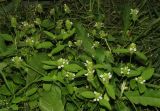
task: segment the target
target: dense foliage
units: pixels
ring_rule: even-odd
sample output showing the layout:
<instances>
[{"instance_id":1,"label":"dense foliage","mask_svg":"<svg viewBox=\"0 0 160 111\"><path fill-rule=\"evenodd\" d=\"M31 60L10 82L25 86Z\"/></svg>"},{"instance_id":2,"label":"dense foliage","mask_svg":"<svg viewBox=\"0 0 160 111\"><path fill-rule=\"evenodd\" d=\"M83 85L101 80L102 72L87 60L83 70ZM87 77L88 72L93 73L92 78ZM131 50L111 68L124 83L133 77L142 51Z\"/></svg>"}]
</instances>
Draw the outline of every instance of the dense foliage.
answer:
<instances>
[{"instance_id":1,"label":"dense foliage","mask_svg":"<svg viewBox=\"0 0 160 111\"><path fill-rule=\"evenodd\" d=\"M139 7L133 7L128 2L120 4L125 7L117 7L121 11L115 10L112 11L111 15L107 15L102 9L105 9L103 2L99 0L81 1L81 0L74 2L70 1L60 1L49 7L43 4L35 3L34 2L26 6L21 0L13 0L13 2L5 2L2 0L0 15L1 24L0 29L0 86L0 111L20 110L21 111L70 111L104 111L111 110L115 111L150 110L157 110L160 106L160 88L155 81L160 76L154 72L156 64L152 65L152 57L146 55L144 46L140 45L146 40L143 36L148 34L152 29L145 30L148 19L144 17L138 8L142 8L147 2L143 1ZM86 8L90 9L83 13L81 10ZM159 17L153 24L159 23ZM115 2L114 7L119 3ZM143 34L139 32L143 30ZM138 41L143 39L143 42ZM84 4L84 7L80 6ZM81 7L83 9L77 9Z\"/></svg>"}]
</instances>

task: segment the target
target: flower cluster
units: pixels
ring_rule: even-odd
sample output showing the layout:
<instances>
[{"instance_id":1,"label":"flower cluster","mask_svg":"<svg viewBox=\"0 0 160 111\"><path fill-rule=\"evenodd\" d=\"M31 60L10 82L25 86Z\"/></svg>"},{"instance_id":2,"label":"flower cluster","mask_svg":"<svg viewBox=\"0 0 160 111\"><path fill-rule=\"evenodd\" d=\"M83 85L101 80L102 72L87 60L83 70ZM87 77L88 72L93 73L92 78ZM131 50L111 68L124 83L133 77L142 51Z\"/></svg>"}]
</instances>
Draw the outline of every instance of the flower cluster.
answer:
<instances>
[{"instance_id":1,"label":"flower cluster","mask_svg":"<svg viewBox=\"0 0 160 111\"><path fill-rule=\"evenodd\" d=\"M129 47L129 51L132 53L137 51L136 44L135 43L131 43Z\"/></svg>"},{"instance_id":2,"label":"flower cluster","mask_svg":"<svg viewBox=\"0 0 160 111\"><path fill-rule=\"evenodd\" d=\"M137 15L139 12L139 10L137 9L131 9L130 12L131 15Z\"/></svg>"},{"instance_id":3,"label":"flower cluster","mask_svg":"<svg viewBox=\"0 0 160 111\"><path fill-rule=\"evenodd\" d=\"M64 67L64 65L68 64L70 62L66 59L61 58L57 61L58 63L58 69L60 69Z\"/></svg>"},{"instance_id":4,"label":"flower cluster","mask_svg":"<svg viewBox=\"0 0 160 111\"><path fill-rule=\"evenodd\" d=\"M101 78L103 82L108 82L108 80L112 78L112 74L109 72L110 73L105 73L100 75L99 77Z\"/></svg>"},{"instance_id":5,"label":"flower cluster","mask_svg":"<svg viewBox=\"0 0 160 111\"><path fill-rule=\"evenodd\" d=\"M74 42L75 45L79 47L81 46L83 41L81 40L76 40L78 41Z\"/></svg>"},{"instance_id":6,"label":"flower cluster","mask_svg":"<svg viewBox=\"0 0 160 111\"><path fill-rule=\"evenodd\" d=\"M40 18L36 18L34 21L35 24L40 25L41 23L41 22Z\"/></svg>"},{"instance_id":7,"label":"flower cluster","mask_svg":"<svg viewBox=\"0 0 160 111\"><path fill-rule=\"evenodd\" d=\"M43 12L43 8L41 4L38 4L36 8L36 10L38 13L42 13Z\"/></svg>"},{"instance_id":8,"label":"flower cluster","mask_svg":"<svg viewBox=\"0 0 160 111\"><path fill-rule=\"evenodd\" d=\"M95 97L93 100L94 101L98 101L102 99L103 99L102 96L102 94L98 93L99 92L94 91Z\"/></svg>"},{"instance_id":9,"label":"flower cluster","mask_svg":"<svg viewBox=\"0 0 160 111\"><path fill-rule=\"evenodd\" d=\"M66 20L65 24L68 31L69 30L70 30L73 24L74 23L69 20Z\"/></svg>"},{"instance_id":10,"label":"flower cluster","mask_svg":"<svg viewBox=\"0 0 160 111\"><path fill-rule=\"evenodd\" d=\"M15 63L14 64L16 68L20 68L21 66L21 64L23 61L21 57L16 56L12 58L11 61Z\"/></svg>"},{"instance_id":11,"label":"flower cluster","mask_svg":"<svg viewBox=\"0 0 160 111\"><path fill-rule=\"evenodd\" d=\"M17 57L13 57L11 60L11 61L16 63L21 62L23 61L21 57L15 56Z\"/></svg>"},{"instance_id":12,"label":"flower cluster","mask_svg":"<svg viewBox=\"0 0 160 111\"><path fill-rule=\"evenodd\" d=\"M99 42L97 41L96 40L91 48L97 48L99 46Z\"/></svg>"},{"instance_id":13,"label":"flower cluster","mask_svg":"<svg viewBox=\"0 0 160 111\"><path fill-rule=\"evenodd\" d=\"M29 24L27 21L23 21L25 22L22 22L22 26L25 27L31 28L35 26L33 24Z\"/></svg>"},{"instance_id":14,"label":"flower cluster","mask_svg":"<svg viewBox=\"0 0 160 111\"><path fill-rule=\"evenodd\" d=\"M93 81L94 75L95 69L94 71L93 64L93 63L87 60L86 61L85 66L87 67L87 71L89 71L84 75L87 76L88 81Z\"/></svg>"},{"instance_id":15,"label":"flower cluster","mask_svg":"<svg viewBox=\"0 0 160 111\"><path fill-rule=\"evenodd\" d=\"M104 38L109 34L107 33L102 30L99 32L100 38Z\"/></svg>"},{"instance_id":16,"label":"flower cluster","mask_svg":"<svg viewBox=\"0 0 160 111\"><path fill-rule=\"evenodd\" d=\"M75 78L75 74L70 72L66 72L66 77L72 80Z\"/></svg>"},{"instance_id":17,"label":"flower cluster","mask_svg":"<svg viewBox=\"0 0 160 111\"><path fill-rule=\"evenodd\" d=\"M122 67L121 70L121 74L128 75L130 72L130 68L127 67L129 66L124 66L126 67Z\"/></svg>"},{"instance_id":18,"label":"flower cluster","mask_svg":"<svg viewBox=\"0 0 160 111\"><path fill-rule=\"evenodd\" d=\"M130 13L132 17L132 20L135 21L137 20L139 11L136 9L131 9Z\"/></svg>"},{"instance_id":19,"label":"flower cluster","mask_svg":"<svg viewBox=\"0 0 160 111\"><path fill-rule=\"evenodd\" d=\"M138 79L136 76L135 80L141 84L143 84L143 83L147 81L142 78L143 77L138 77Z\"/></svg>"},{"instance_id":20,"label":"flower cluster","mask_svg":"<svg viewBox=\"0 0 160 111\"><path fill-rule=\"evenodd\" d=\"M33 46L35 41L34 40L33 38L27 38L26 40L26 44L29 46Z\"/></svg>"},{"instance_id":21,"label":"flower cluster","mask_svg":"<svg viewBox=\"0 0 160 111\"><path fill-rule=\"evenodd\" d=\"M68 46L70 47L74 46L73 45L72 41L68 41Z\"/></svg>"},{"instance_id":22,"label":"flower cluster","mask_svg":"<svg viewBox=\"0 0 160 111\"><path fill-rule=\"evenodd\" d=\"M96 22L94 26L95 27L98 29L101 29L99 28L104 27L104 24L102 22Z\"/></svg>"},{"instance_id":23,"label":"flower cluster","mask_svg":"<svg viewBox=\"0 0 160 111\"><path fill-rule=\"evenodd\" d=\"M64 4L64 9L65 13L70 13L71 11L67 4Z\"/></svg>"}]
</instances>

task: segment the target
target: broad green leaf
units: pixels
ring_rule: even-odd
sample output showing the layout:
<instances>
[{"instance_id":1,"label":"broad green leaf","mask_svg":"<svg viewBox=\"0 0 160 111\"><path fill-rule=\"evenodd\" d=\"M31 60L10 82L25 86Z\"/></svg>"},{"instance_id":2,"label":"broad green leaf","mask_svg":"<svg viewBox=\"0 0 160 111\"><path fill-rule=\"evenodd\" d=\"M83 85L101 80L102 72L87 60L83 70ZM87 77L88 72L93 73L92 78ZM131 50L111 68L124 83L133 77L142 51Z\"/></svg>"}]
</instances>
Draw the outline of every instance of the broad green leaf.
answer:
<instances>
[{"instance_id":1,"label":"broad green leaf","mask_svg":"<svg viewBox=\"0 0 160 111\"><path fill-rule=\"evenodd\" d=\"M119 101L117 102L116 103L116 108L115 106L116 110L117 111L130 111L132 110L123 103L125 102Z\"/></svg>"},{"instance_id":2,"label":"broad green leaf","mask_svg":"<svg viewBox=\"0 0 160 111\"><path fill-rule=\"evenodd\" d=\"M9 90L6 86L7 85L2 85L0 88L0 95L3 95L10 96L11 94Z\"/></svg>"},{"instance_id":3,"label":"broad green leaf","mask_svg":"<svg viewBox=\"0 0 160 111\"><path fill-rule=\"evenodd\" d=\"M50 55L52 55L57 53L61 51L65 48L65 45L59 45L61 44L58 45L53 49L52 50L50 53Z\"/></svg>"},{"instance_id":4,"label":"broad green leaf","mask_svg":"<svg viewBox=\"0 0 160 111\"><path fill-rule=\"evenodd\" d=\"M115 99L115 90L113 86L109 84L105 84L105 87L109 96L113 99Z\"/></svg>"},{"instance_id":5,"label":"broad green leaf","mask_svg":"<svg viewBox=\"0 0 160 111\"><path fill-rule=\"evenodd\" d=\"M142 84L138 83L138 88L140 93L144 93L146 89L146 88L145 84Z\"/></svg>"},{"instance_id":6,"label":"broad green leaf","mask_svg":"<svg viewBox=\"0 0 160 111\"><path fill-rule=\"evenodd\" d=\"M152 91L147 90L143 95L139 95L138 91L129 91L125 93L125 94L130 101L135 104L140 104L145 106L149 105L150 106L160 107L160 90L150 90Z\"/></svg>"},{"instance_id":7,"label":"broad green leaf","mask_svg":"<svg viewBox=\"0 0 160 111\"><path fill-rule=\"evenodd\" d=\"M132 77L136 76L141 75L143 70L144 70L144 67L140 66L142 67L140 67L135 70L131 70L129 74L129 75L126 76L128 77Z\"/></svg>"},{"instance_id":8,"label":"broad green leaf","mask_svg":"<svg viewBox=\"0 0 160 111\"><path fill-rule=\"evenodd\" d=\"M60 88L56 86L52 86L51 90L49 92L47 91L43 91L39 100L39 107L41 111L64 111L64 106L62 102L61 96L61 92Z\"/></svg>"},{"instance_id":9,"label":"broad green leaf","mask_svg":"<svg viewBox=\"0 0 160 111\"><path fill-rule=\"evenodd\" d=\"M46 91L50 91L50 90L52 86L52 84L48 84L44 83L43 85L43 89Z\"/></svg>"},{"instance_id":10,"label":"broad green leaf","mask_svg":"<svg viewBox=\"0 0 160 111\"><path fill-rule=\"evenodd\" d=\"M145 69L144 70L141 76L144 80L147 80L151 78L154 73L154 68L151 68L149 67Z\"/></svg>"},{"instance_id":11,"label":"broad green leaf","mask_svg":"<svg viewBox=\"0 0 160 111\"><path fill-rule=\"evenodd\" d=\"M43 48L47 49L52 47L53 45L51 42L47 41L40 43L36 45L36 48L39 49Z\"/></svg>"},{"instance_id":12,"label":"broad green leaf","mask_svg":"<svg viewBox=\"0 0 160 111\"><path fill-rule=\"evenodd\" d=\"M117 54L121 53L124 54L128 54L129 52L129 50L127 49L120 48L122 49L115 49L114 48L113 53L117 53Z\"/></svg>"},{"instance_id":13,"label":"broad green leaf","mask_svg":"<svg viewBox=\"0 0 160 111\"><path fill-rule=\"evenodd\" d=\"M46 35L52 39L55 39L56 37L57 36L52 33L47 31L43 31Z\"/></svg>"},{"instance_id":14,"label":"broad green leaf","mask_svg":"<svg viewBox=\"0 0 160 111\"><path fill-rule=\"evenodd\" d=\"M5 62L1 62L0 65L0 70L2 70L9 64Z\"/></svg>"},{"instance_id":15,"label":"broad green leaf","mask_svg":"<svg viewBox=\"0 0 160 111\"><path fill-rule=\"evenodd\" d=\"M109 101L108 101L104 99L103 99L99 101L100 105L108 109L109 110L111 110L111 107Z\"/></svg>"},{"instance_id":16,"label":"broad green leaf","mask_svg":"<svg viewBox=\"0 0 160 111\"><path fill-rule=\"evenodd\" d=\"M43 69L48 70L58 68L56 66L44 65L43 64Z\"/></svg>"},{"instance_id":17,"label":"broad green leaf","mask_svg":"<svg viewBox=\"0 0 160 111\"><path fill-rule=\"evenodd\" d=\"M47 19L46 19L42 21L41 26L48 29L48 30L53 28L55 25L51 20Z\"/></svg>"},{"instance_id":18,"label":"broad green leaf","mask_svg":"<svg viewBox=\"0 0 160 111\"><path fill-rule=\"evenodd\" d=\"M30 96L37 92L37 88L32 88L26 91L26 96Z\"/></svg>"},{"instance_id":19,"label":"broad green leaf","mask_svg":"<svg viewBox=\"0 0 160 111\"><path fill-rule=\"evenodd\" d=\"M57 65L57 61L42 61L43 64L49 65L53 66L51 65Z\"/></svg>"},{"instance_id":20,"label":"broad green leaf","mask_svg":"<svg viewBox=\"0 0 160 111\"><path fill-rule=\"evenodd\" d=\"M96 62L99 63L103 63L105 59L105 49L101 47L102 48L97 48L95 51L96 55L95 53Z\"/></svg>"},{"instance_id":21,"label":"broad green leaf","mask_svg":"<svg viewBox=\"0 0 160 111\"><path fill-rule=\"evenodd\" d=\"M85 98L89 98L90 99L95 98L95 94L91 91L84 91L80 93L81 96Z\"/></svg>"},{"instance_id":22,"label":"broad green leaf","mask_svg":"<svg viewBox=\"0 0 160 111\"><path fill-rule=\"evenodd\" d=\"M138 52L135 52L137 58L144 61L147 61L147 57L143 54L145 53L140 52L136 51Z\"/></svg>"},{"instance_id":23,"label":"broad green leaf","mask_svg":"<svg viewBox=\"0 0 160 111\"><path fill-rule=\"evenodd\" d=\"M0 38L1 37L4 39L2 40L9 41L13 41L13 37L11 35L7 34L0 34Z\"/></svg>"},{"instance_id":24,"label":"broad green leaf","mask_svg":"<svg viewBox=\"0 0 160 111\"><path fill-rule=\"evenodd\" d=\"M93 68L98 69L105 69L109 71L113 70L112 69L111 64L97 64L93 66L95 67Z\"/></svg>"},{"instance_id":25,"label":"broad green leaf","mask_svg":"<svg viewBox=\"0 0 160 111\"><path fill-rule=\"evenodd\" d=\"M18 111L19 108L17 104L14 104L9 107L14 111Z\"/></svg>"},{"instance_id":26,"label":"broad green leaf","mask_svg":"<svg viewBox=\"0 0 160 111\"><path fill-rule=\"evenodd\" d=\"M77 110L76 106L72 103L67 102L66 107L66 111L76 111Z\"/></svg>"},{"instance_id":27,"label":"broad green leaf","mask_svg":"<svg viewBox=\"0 0 160 111\"><path fill-rule=\"evenodd\" d=\"M131 89L135 89L135 88L137 85L137 83L135 79L131 79L133 80L130 80L130 85Z\"/></svg>"},{"instance_id":28,"label":"broad green leaf","mask_svg":"<svg viewBox=\"0 0 160 111\"><path fill-rule=\"evenodd\" d=\"M84 51L92 57L95 56L95 51L92 47L93 43L93 40L90 38L89 38L85 29L82 25L83 24L78 23L77 25L76 23L76 32L77 34L76 39L78 40L82 40L82 46L84 49Z\"/></svg>"},{"instance_id":29,"label":"broad green leaf","mask_svg":"<svg viewBox=\"0 0 160 111\"><path fill-rule=\"evenodd\" d=\"M19 103L23 101L24 99L21 97L14 97L16 98L12 99L12 103Z\"/></svg>"},{"instance_id":30,"label":"broad green leaf","mask_svg":"<svg viewBox=\"0 0 160 111\"><path fill-rule=\"evenodd\" d=\"M67 64L66 66L65 64L64 70L72 72L79 72L77 71L84 69L82 67L76 64Z\"/></svg>"},{"instance_id":31,"label":"broad green leaf","mask_svg":"<svg viewBox=\"0 0 160 111\"><path fill-rule=\"evenodd\" d=\"M89 71L85 70L83 70L79 71L77 74L76 72L76 77L80 77L87 73Z\"/></svg>"}]
</instances>

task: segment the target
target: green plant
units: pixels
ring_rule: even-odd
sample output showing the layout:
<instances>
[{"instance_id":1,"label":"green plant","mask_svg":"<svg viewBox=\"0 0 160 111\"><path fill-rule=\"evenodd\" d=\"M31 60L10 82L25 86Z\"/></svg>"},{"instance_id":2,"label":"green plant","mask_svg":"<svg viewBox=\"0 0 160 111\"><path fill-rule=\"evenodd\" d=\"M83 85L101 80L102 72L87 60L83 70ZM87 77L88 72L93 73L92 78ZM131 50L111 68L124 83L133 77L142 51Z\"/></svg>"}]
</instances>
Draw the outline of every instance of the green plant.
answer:
<instances>
[{"instance_id":1,"label":"green plant","mask_svg":"<svg viewBox=\"0 0 160 111\"><path fill-rule=\"evenodd\" d=\"M144 53L139 50L133 39L128 39L128 35L127 31L129 27L128 23L135 23L138 17L136 9L128 10L127 9L128 15L123 18L129 22L124 23L124 31L120 42L118 39L105 30L105 26L103 20L93 21L92 27L88 29L84 27L81 23L73 20L68 17L71 11L67 4L64 5L64 10L58 10L53 8L49 10L50 14L45 18L40 16L44 14L43 7L39 4L33 7L35 15L31 18L25 21L21 21L18 17L11 16L10 21L10 28L12 33L0 33L0 60L1 58L0 69L1 79L0 86L0 106L1 110L30 110L53 111L73 111L78 110L96 111L115 110L120 111L139 110L135 105L159 107L160 103L159 87L148 83L154 73L154 69L151 64L149 64L148 60ZM92 8L90 6L90 13Z\"/></svg>"}]
</instances>

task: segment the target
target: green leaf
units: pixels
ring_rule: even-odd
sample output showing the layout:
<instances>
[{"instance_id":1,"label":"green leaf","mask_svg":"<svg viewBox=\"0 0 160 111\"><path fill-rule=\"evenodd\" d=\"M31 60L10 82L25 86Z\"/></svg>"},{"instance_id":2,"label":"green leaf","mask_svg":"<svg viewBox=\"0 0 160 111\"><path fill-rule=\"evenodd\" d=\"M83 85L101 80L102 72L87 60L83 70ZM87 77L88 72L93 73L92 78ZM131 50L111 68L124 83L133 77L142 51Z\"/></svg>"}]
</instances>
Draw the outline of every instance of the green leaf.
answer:
<instances>
[{"instance_id":1,"label":"green leaf","mask_svg":"<svg viewBox=\"0 0 160 111\"><path fill-rule=\"evenodd\" d=\"M11 17L11 26L15 28L16 28L17 24L17 21L15 17Z\"/></svg>"},{"instance_id":2,"label":"green leaf","mask_svg":"<svg viewBox=\"0 0 160 111\"><path fill-rule=\"evenodd\" d=\"M160 107L160 90L150 90L152 91L148 90L144 93L146 94L140 95L139 95L138 91L129 91L125 93L125 94L130 101L135 104L140 104L145 106L149 105L150 106Z\"/></svg>"},{"instance_id":3,"label":"green leaf","mask_svg":"<svg viewBox=\"0 0 160 111\"><path fill-rule=\"evenodd\" d=\"M2 70L9 65L7 64L9 63L3 62L1 63L0 64L0 70Z\"/></svg>"},{"instance_id":4,"label":"green leaf","mask_svg":"<svg viewBox=\"0 0 160 111\"><path fill-rule=\"evenodd\" d=\"M147 57L143 54L145 53L137 52L139 51L135 52L137 58L144 61L147 61Z\"/></svg>"},{"instance_id":5,"label":"green leaf","mask_svg":"<svg viewBox=\"0 0 160 111\"><path fill-rule=\"evenodd\" d=\"M45 84L44 82L43 87L43 89L46 91L50 91L50 90L52 86L52 84Z\"/></svg>"},{"instance_id":6,"label":"green leaf","mask_svg":"<svg viewBox=\"0 0 160 111\"><path fill-rule=\"evenodd\" d=\"M111 110L111 107L109 101L108 101L105 99L101 99L99 102L100 105L108 109L109 110Z\"/></svg>"},{"instance_id":7,"label":"green leaf","mask_svg":"<svg viewBox=\"0 0 160 111\"><path fill-rule=\"evenodd\" d=\"M113 99L115 99L115 91L113 86L109 84L105 84L105 87L109 96Z\"/></svg>"},{"instance_id":8,"label":"green leaf","mask_svg":"<svg viewBox=\"0 0 160 111\"><path fill-rule=\"evenodd\" d=\"M96 62L99 63L103 63L105 59L105 49L101 47L102 48L97 48L95 51L96 55L95 53Z\"/></svg>"},{"instance_id":9,"label":"green leaf","mask_svg":"<svg viewBox=\"0 0 160 111\"><path fill-rule=\"evenodd\" d=\"M11 109L15 111L18 111L18 105L14 104L10 106Z\"/></svg>"},{"instance_id":10,"label":"green leaf","mask_svg":"<svg viewBox=\"0 0 160 111\"><path fill-rule=\"evenodd\" d=\"M144 67L140 67L135 70L131 70L129 74L129 75L126 76L128 77L134 77L140 75L141 75L141 74L144 69Z\"/></svg>"},{"instance_id":11,"label":"green leaf","mask_svg":"<svg viewBox=\"0 0 160 111\"><path fill-rule=\"evenodd\" d=\"M118 53L126 54L127 53L128 55L129 51L128 49L115 49L114 48L113 53L117 53L120 54Z\"/></svg>"},{"instance_id":12,"label":"green leaf","mask_svg":"<svg viewBox=\"0 0 160 111\"><path fill-rule=\"evenodd\" d=\"M61 92L60 88L56 86L52 86L51 90L49 92L45 91L43 91L39 100L39 107L41 111L64 111L64 106L61 99Z\"/></svg>"},{"instance_id":13,"label":"green leaf","mask_svg":"<svg viewBox=\"0 0 160 111\"><path fill-rule=\"evenodd\" d=\"M50 65L56 65L57 67L57 61L42 61L43 64Z\"/></svg>"},{"instance_id":14,"label":"green leaf","mask_svg":"<svg viewBox=\"0 0 160 111\"><path fill-rule=\"evenodd\" d=\"M89 71L85 70L83 70L79 71L77 74L76 72L76 77L80 77L87 73Z\"/></svg>"},{"instance_id":15,"label":"green leaf","mask_svg":"<svg viewBox=\"0 0 160 111\"><path fill-rule=\"evenodd\" d=\"M95 67L93 68L98 69L105 69L109 71L113 70L112 69L111 64L97 64L93 66Z\"/></svg>"},{"instance_id":16,"label":"green leaf","mask_svg":"<svg viewBox=\"0 0 160 111\"><path fill-rule=\"evenodd\" d=\"M52 39L55 39L56 37L57 36L52 33L47 31L43 31L46 35Z\"/></svg>"},{"instance_id":17,"label":"green leaf","mask_svg":"<svg viewBox=\"0 0 160 111\"><path fill-rule=\"evenodd\" d=\"M39 49L43 48L47 49L52 47L53 45L51 42L47 41L40 43L36 45L36 48Z\"/></svg>"},{"instance_id":18,"label":"green leaf","mask_svg":"<svg viewBox=\"0 0 160 111\"><path fill-rule=\"evenodd\" d=\"M16 98L12 99L12 103L19 103L24 100L23 99L22 97L21 97L14 97Z\"/></svg>"},{"instance_id":19,"label":"green leaf","mask_svg":"<svg viewBox=\"0 0 160 111\"><path fill-rule=\"evenodd\" d=\"M93 56L95 56L95 51L92 47L93 43L93 40L90 38L89 38L85 29L82 25L83 24L77 23L76 26L76 32L77 34L76 39L78 40L82 40L82 46L84 49L84 51L92 57Z\"/></svg>"},{"instance_id":20,"label":"green leaf","mask_svg":"<svg viewBox=\"0 0 160 111\"><path fill-rule=\"evenodd\" d=\"M123 103L125 102L120 101L119 100L116 104L116 111L130 111L132 110Z\"/></svg>"},{"instance_id":21,"label":"green leaf","mask_svg":"<svg viewBox=\"0 0 160 111\"><path fill-rule=\"evenodd\" d=\"M26 96L30 96L37 92L37 88L32 88L28 90L27 89Z\"/></svg>"},{"instance_id":22,"label":"green leaf","mask_svg":"<svg viewBox=\"0 0 160 111\"><path fill-rule=\"evenodd\" d=\"M84 91L80 93L81 96L85 98L89 98L90 99L95 98L95 94L91 91Z\"/></svg>"},{"instance_id":23,"label":"green leaf","mask_svg":"<svg viewBox=\"0 0 160 111\"><path fill-rule=\"evenodd\" d=\"M138 83L138 88L140 93L144 93L146 89L146 88L145 84L142 84Z\"/></svg>"},{"instance_id":24,"label":"green leaf","mask_svg":"<svg viewBox=\"0 0 160 111\"><path fill-rule=\"evenodd\" d=\"M141 76L144 80L147 80L151 78L154 73L154 68L151 68L149 67L145 69L144 70Z\"/></svg>"},{"instance_id":25,"label":"green leaf","mask_svg":"<svg viewBox=\"0 0 160 111\"><path fill-rule=\"evenodd\" d=\"M43 64L43 69L48 70L58 68L56 66L44 65Z\"/></svg>"},{"instance_id":26,"label":"green leaf","mask_svg":"<svg viewBox=\"0 0 160 111\"><path fill-rule=\"evenodd\" d=\"M65 48L65 45L62 45L58 44L57 47L52 50L50 54L51 55L55 54L61 51Z\"/></svg>"},{"instance_id":27,"label":"green leaf","mask_svg":"<svg viewBox=\"0 0 160 111\"><path fill-rule=\"evenodd\" d=\"M67 64L69 65L65 65L64 70L72 72L79 72L77 71L84 69L82 67L76 64Z\"/></svg>"},{"instance_id":28,"label":"green leaf","mask_svg":"<svg viewBox=\"0 0 160 111\"><path fill-rule=\"evenodd\" d=\"M4 39L2 40L9 41L13 41L13 37L11 35L7 34L0 34L0 38L1 37Z\"/></svg>"},{"instance_id":29,"label":"green leaf","mask_svg":"<svg viewBox=\"0 0 160 111\"><path fill-rule=\"evenodd\" d=\"M131 89L135 89L135 88L137 85L137 83L135 79L131 79L133 80L130 80L130 85Z\"/></svg>"}]
</instances>

